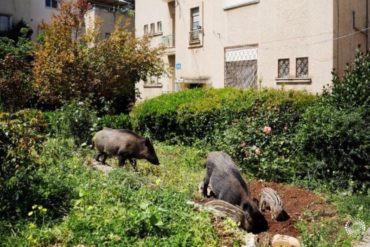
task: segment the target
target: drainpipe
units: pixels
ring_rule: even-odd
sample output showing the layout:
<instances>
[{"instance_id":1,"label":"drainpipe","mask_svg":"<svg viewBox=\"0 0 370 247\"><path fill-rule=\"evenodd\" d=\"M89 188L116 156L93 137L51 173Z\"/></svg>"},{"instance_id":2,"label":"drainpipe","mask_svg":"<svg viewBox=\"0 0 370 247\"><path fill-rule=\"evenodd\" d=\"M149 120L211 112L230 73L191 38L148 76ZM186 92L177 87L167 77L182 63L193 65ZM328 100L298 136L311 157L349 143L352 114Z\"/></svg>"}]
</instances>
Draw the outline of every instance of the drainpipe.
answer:
<instances>
[{"instance_id":1,"label":"drainpipe","mask_svg":"<svg viewBox=\"0 0 370 247\"><path fill-rule=\"evenodd\" d=\"M368 50L369 34L369 29L368 31L369 25L369 13L368 9L369 5L369 0L366 0L366 52L370 51Z\"/></svg>"}]
</instances>

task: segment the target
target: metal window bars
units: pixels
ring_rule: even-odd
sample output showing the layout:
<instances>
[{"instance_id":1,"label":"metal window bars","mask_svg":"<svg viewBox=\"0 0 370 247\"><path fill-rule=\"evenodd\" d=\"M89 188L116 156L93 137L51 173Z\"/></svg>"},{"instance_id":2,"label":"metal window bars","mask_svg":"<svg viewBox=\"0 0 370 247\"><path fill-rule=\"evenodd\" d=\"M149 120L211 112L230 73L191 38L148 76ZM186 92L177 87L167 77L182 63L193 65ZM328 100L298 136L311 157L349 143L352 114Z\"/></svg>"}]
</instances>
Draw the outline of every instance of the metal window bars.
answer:
<instances>
[{"instance_id":1,"label":"metal window bars","mask_svg":"<svg viewBox=\"0 0 370 247\"><path fill-rule=\"evenodd\" d=\"M289 59L279 59L278 62L278 78L288 78L289 76L290 71L289 68Z\"/></svg>"},{"instance_id":2,"label":"metal window bars","mask_svg":"<svg viewBox=\"0 0 370 247\"><path fill-rule=\"evenodd\" d=\"M296 61L296 77L299 78L307 78L308 76L308 57L304 57L300 58L297 58Z\"/></svg>"}]
</instances>

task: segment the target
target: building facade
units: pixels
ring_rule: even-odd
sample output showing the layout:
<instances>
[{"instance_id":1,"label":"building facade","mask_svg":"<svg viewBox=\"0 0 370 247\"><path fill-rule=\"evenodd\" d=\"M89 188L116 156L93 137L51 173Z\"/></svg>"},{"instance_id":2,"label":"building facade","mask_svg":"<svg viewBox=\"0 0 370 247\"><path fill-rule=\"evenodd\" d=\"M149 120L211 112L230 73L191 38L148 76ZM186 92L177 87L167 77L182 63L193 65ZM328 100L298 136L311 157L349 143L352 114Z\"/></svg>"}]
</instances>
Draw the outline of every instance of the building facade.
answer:
<instances>
[{"instance_id":1,"label":"building facade","mask_svg":"<svg viewBox=\"0 0 370 247\"><path fill-rule=\"evenodd\" d=\"M58 13L59 0L0 0L0 32L8 31L15 24L22 20L33 30L32 39L35 41L40 31L40 24L44 22L48 23L53 15ZM116 10L127 5L124 1L116 0L89 0L90 4L90 7L85 16L86 27L93 27L97 21L102 22L101 29L101 33L103 37L109 35L114 29L115 22L120 15Z\"/></svg>"},{"instance_id":2,"label":"building facade","mask_svg":"<svg viewBox=\"0 0 370 247\"><path fill-rule=\"evenodd\" d=\"M167 48L163 59L170 72L162 77L140 83L139 89L143 98L148 98L168 92L195 87L212 87L219 88L230 86L242 88L253 87L267 87L305 90L315 93L322 93L323 86L331 82L333 69L341 75L347 64L352 62L358 48L363 51L367 51L369 44L368 32L369 22L369 0L283 0L150 0L136 0L135 23L137 38L149 34L152 38L152 45L164 44Z\"/></svg>"}]
</instances>

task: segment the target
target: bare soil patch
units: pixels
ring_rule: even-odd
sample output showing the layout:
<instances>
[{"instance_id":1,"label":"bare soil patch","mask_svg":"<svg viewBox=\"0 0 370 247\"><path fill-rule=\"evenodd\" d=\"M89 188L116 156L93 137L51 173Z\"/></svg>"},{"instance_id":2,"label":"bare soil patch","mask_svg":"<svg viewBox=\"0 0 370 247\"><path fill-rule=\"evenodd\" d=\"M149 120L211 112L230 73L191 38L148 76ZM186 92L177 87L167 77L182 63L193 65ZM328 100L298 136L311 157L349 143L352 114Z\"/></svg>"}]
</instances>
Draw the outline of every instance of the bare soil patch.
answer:
<instances>
[{"instance_id":1,"label":"bare soil patch","mask_svg":"<svg viewBox=\"0 0 370 247\"><path fill-rule=\"evenodd\" d=\"M263 213L268 222L269 228L267 232L272 236L276 234L280 234L298 237L299 233L295 226L295 225L302 214L307 210L312 210L317 211L317 215L326 216L331 216L331 214L336 214L336 210L333 206L326 203L325 200L318 195L308 190L278 183L270 182L253 181L248 184L253 197L259 199L262 188L269 187L275 190L279 195L284 203L284 209L289 216L289 219L282 221L272 221L269 210Z\"/></svg>"},{"instance_id":2,"label":"bare soil patch","mask_svg":"<svg viewBox=\"0 0 370 247\"><path fill-rule=\"evenodd\" d=\"M335 207L325 202L324 198L306 189L296 187L273 182L257 181L251 181L249 184L249 188L253 197L259 200L262 188L269 187L277 191L284 203L284 209L290 218L283 221L276 221L271 219L271 215L269 211L263 212L263 214L268 222L269 229L265 232L258 234L258 241L266 243L268 241L276 234L288 235L295 237L299 237L299 233L295 225L305 212L311 212L311 215L315 215L321 219L324 217L333 217L338 213ZM223 241L223 245L230 241L228 234L223 234L222 231L223 230L219 220L214 220L214 226L217 232ZM213 199L207 198L196 199L196 201L203 203Z\"/></svg>"}]
</instances>

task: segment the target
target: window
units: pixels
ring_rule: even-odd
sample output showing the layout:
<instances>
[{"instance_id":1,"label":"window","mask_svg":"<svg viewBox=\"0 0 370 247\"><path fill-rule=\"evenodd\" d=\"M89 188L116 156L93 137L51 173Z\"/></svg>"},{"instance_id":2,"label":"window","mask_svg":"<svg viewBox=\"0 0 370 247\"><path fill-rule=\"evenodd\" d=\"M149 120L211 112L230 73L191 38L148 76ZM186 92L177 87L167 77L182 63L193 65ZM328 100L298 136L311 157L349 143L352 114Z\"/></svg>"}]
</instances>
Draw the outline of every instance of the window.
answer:
<instances>
[{"instance_id":1,"label":"window","mask_svg":"<svg viewBox=\"0 0 370 247\"><path fill-rule=\"evenodd\" d=\"M48 7L53 8L57 8L58 6L58 1L56 0L45 0L45 6Z\"/></svg>"},{"instance_id":2,"label":"window","mask_svg":"<svg viewBox=\"0 0 370 247\"><path fill-rule=\"evenodd\" d=\"M162 25L161 21L158 21L157 24L157 33L162 33Z\"/></svg>"},{"instance_id":3,"label":"window","mask_svg":"<svg viewBox=\"0 0 370 247\"><path fill-rule=\"evenodd\" d=\"M152 36L155 32L155 25L156 24L152 23L150 25L150 34L152 34Z\"/></svg>"},{"instance_id":4,"label":"window","mask_svg":"<svg viewBox=\"0 0 370 247\"><path fill-rule=\"evenodd\" d=\"M144 25L144 34L148 34L148 25Z\"/></svg>"},{"instance_id":5,"label":"window","mask_svg":"<svg viewBox=\"0 0 370 247\"><path fill-rule=\"evenodd\" d=\"M278 62L278 78L288 78L289 76L290 71L289 68L289 59L279 59Z\"/></svg>"},{"instance_id":6,"label":"window","mask_svg":"<svg viewBox=\"0 0 370 247\"><path fill-rule=\"evenodd\" d=\"M4 32L9 31L10 27L10 16L2 15L0 15L0 32Z\"/></svg>"},{"instance_id":7,"label":"window","mask_svg":"<svg viewBox=\"0 0 370 247\"><path fill-rule=\"evenodd\" d=\"M307 78L308 76L308 57L301 57L296 59L296 77L299 78Z\"/></svg>"},{"instance_id":8,"label":"window","mask_svg":"<svg viewBox=\"0 0 370 247\"><path fill-rule=\"evenodd\" d=\"M190 43L199 43L200 41L200 35L199 35L201 31L200 20L199 11L199 7L197 7L191 9L191 25L190 30L191 28L190 35Z\"/></svg>"}]
</instances>

